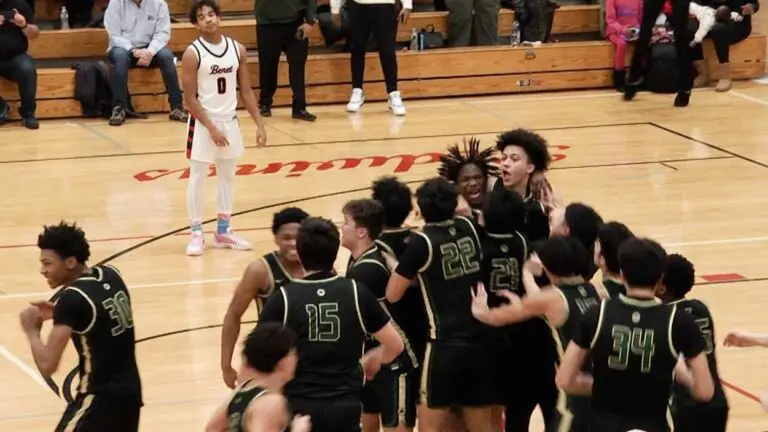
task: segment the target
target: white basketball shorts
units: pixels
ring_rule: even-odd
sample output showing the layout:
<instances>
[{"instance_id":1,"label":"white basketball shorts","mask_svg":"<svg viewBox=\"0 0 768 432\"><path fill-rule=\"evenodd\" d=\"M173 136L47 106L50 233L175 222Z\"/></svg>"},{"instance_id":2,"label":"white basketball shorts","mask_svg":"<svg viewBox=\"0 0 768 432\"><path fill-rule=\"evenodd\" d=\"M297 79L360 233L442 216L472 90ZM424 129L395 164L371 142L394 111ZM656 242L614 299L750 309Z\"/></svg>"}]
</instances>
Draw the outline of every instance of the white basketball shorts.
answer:
<instances>
[{"instance_id":1,"label":"white basketball shorts","mask_svg":"<svg viewBox=\"0 0 768 432\"><path fill-rule=\"evenodd\" d=\"M244 146L237 116L225 120L219 119L211 119L212 123L217 127L224 132L229 142L228 146L218 147L213 141L207 129L190 114L188 122L188 131L186 152L187 158L196 161L208 163L215 163L217 159L235 159L240 157L244 151Z\"/></svg>"}]
</instances>

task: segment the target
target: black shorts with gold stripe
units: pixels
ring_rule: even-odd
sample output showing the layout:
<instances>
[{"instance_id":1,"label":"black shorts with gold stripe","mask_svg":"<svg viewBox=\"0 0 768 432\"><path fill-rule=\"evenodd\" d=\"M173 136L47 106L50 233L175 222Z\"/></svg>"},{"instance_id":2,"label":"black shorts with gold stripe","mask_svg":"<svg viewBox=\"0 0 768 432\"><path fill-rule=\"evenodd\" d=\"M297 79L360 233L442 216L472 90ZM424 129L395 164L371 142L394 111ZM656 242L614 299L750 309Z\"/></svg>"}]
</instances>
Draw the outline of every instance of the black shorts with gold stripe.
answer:
<instances>
[{"instance_id":1,"label":"black shorts with gold stripe","mask_svg":"<svg viewBox=\"0 0 768 432\"><path fill-rule=\"evenodd\" d=\"M140 402L123 398L79 393L73 402L68 405L54 432L106 432L137 432L139 428L139 421L141 406Z\"/></svg>"},{"instance_id":2,"label":"black shorts with gold stripe","mask_svg":"<svg viewBox=\"0 0 768 432\"><path fill-rule=\"evenodd\" d=\"M429 408L472 407L481 407L494 405L498 403L497 390L494 374L496 367L488 367L487 359L493 354L490 352L488 340L481 339L474 341L432 341L427 344L422 369L420 396L420 403L424 404Z\"/></svg>"},{"instance_id":3,"label":"black shorts with gold stripe","mask_svg":"<svg viewBox=\"0 0 768 432\"><path fill-rule=\"evenodd\" d=\"M401 425L413 428L416 422L417 404L419 395L420 375L418 370L413 370L407 373L401 373L384 367L376 375L372 381L367 382L363 392L363 412L367 414L379 414L382 426L386 428L394 428Z\"/></svg>"},{"instance_id":4,"label":"black shorts with gold stripe","mask_svg":"<svg viewBox=\"0 0 768 432\"><path fill-rule=\"evenodd\" d=\"M590 432L591 404L591 396L571 396L560 390L557 404L557 408L555 413L546 430L556 432Z\"/></svg>"}]
</instances>

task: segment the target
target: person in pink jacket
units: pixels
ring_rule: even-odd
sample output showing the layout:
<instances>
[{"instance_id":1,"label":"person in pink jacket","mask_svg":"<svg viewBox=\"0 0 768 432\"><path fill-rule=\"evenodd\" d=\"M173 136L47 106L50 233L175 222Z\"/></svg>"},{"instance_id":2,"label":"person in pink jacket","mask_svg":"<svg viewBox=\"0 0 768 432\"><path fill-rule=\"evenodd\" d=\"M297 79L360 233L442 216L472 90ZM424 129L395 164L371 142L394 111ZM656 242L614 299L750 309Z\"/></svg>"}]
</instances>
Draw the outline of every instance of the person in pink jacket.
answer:
<instances>
[{"instance_id":1,"label":"person in pink jacket","mask_svg":"<svg viewBox=\"0 0 768 432\"><path fill-rule=\"evenodd\" d=\"M615 45L615 50L613 80L614 87L619 91L623 91L625 80L625 60L627 44L636 39L639 32L639 28L642 17L643 0L606 0L606 38Z\"/></svg>"}]
</instances>

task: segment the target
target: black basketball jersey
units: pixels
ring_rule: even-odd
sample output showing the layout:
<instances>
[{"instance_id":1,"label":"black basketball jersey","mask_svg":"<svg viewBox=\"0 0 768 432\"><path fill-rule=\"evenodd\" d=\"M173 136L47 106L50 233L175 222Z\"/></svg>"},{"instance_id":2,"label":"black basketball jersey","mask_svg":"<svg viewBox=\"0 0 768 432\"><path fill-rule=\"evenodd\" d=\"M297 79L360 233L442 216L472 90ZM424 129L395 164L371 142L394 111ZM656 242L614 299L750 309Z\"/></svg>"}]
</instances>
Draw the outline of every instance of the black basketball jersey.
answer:
<instances>
[{"instance_id":1,"label":"black basketball jersey","mask_svg":"<svg viewBox=\"0 0 768 432\"><path fill-rule=\"evenodd\" d=\"M362 286L368 288L377 299L384 312L388 315L404 342L404 349L402 354L391 366L403 372L416 368L419 362L407 335L400 325L409 319L409 311L406 305L401 302L391 303L386 299L386 289L390 274L386 261L376 243L372 247L365 251L355 260L350 258L347 269L346 277L354 280ZM376 347L380 344L370 334L366 344L366 350Z\"/></svg>"},{"instance_id":2,"label":"black basketball jersey","mask_svg":"<svg viewBox=\"0 0 768 432\"><path fill-rule=\"evenodd\" d=\"M136 361L134 325L130 295L123 279L118 270L110 265L98 265L91 268L91 273L76 279L71 286L64 288L55 305L54 312L54 325L68 325L72 330L72 340L79 357L79 383L77 393L83 394L117 396L141 403L141 383Z\"/></svg>"},{"instance_id":3,"label":"black basketball jersey","mask_svg":"<svg viewBox=\"0 0 768 432\"><path fill-rule=\"evenodd\" d=\"M416 231L396 270L402 276L408 278L418 277L421 287L429 324L429 339L434 340L452 340L469 341L484 333L485 327L471 315L471 291L482 278L482 250L478 234L472 222L467 218L459 216L453 219L437 223L426 223L421 231Z\"/></svg>"},{"instance_id":4,"label":"black basketball jersey","mask_svg":"<svg viewBox=\"0 0 768 432\"><path fill-rule=\"evenodd\" d=\"M612 278L608 277L604 277L602 281L604 287L608 294L612 298L616 298L620 294L626 295L626 288L622 282Z\"/></svg>"},{"instance_id":5,"label":"black basketball jersey","mask_svg":"<svg viewBox=\"0 0 768 432\"><path fill-rule=\"evenodd\" d=\"M277 251L273 251L260 258L263 262L268 273L269 281L269 285L266 293L257 295L257 296L254 300L257 310L257 317L261 313L265 302L272 293L293 280L289 273L282 264L278 255Z\"/></svg>"},{"instance_id":6,"label":"black basketball jersey","mask_svg":"<svg viewBox=\"0 0 768 432\"><path fill-rule=\"evenodd\" d=\"M428 332L428 320L419 282L416 280L397 303L405 310L402 319L398 324L408 337L410 343L420 361L424 353ZM400 260L413 234L413 228L402 228L398 229L385 229L375 241L381 251L386 252Z\"/></svg>"},{"instance_id":7,"label":"black basketball jersey","mask_svg":"<svg viewBox=\"0 0 768 432\"><path fill-rule=\"evenodd\" d=\"M258 398L268 393L268 391L260 386L246 387L251 381L247 381L235 391L227 407L227 432L249 432L243 424L243 420L246 418L245 414L250 404Z\"/></svg>"},{"instance_id":8,"label":"black basketball jersey","mask_svg":"<svg viewBox=\"0 0 768 432\"><path fill-rule=\"evenodd\" d=\"M286 385L283 392L287 398L316 399L325 400L343 398L359 400L364 382L364 377L360 361L366 335L380 331L390 320L368 288L358 285L355 281L329 272L314 273L285 285L271 295L260 318L261 322L281 322L297 334L298 365L293 380Z\"/></svg>"},{"instance_id":9,"label":"black basketball jersey","mask_svg":"<svg viewBox=\"0 0 768 432\"><path fill-rule=\"evenodd\" d=\"M494 294L500 291L507 290L521 296L525 294L522 277L522 269L528 257L529 252L527 241L521 233L517 232L510 234L497 234L486 232L482 240L483 249L482 274L483 282L489 293L489 306L496 307L507 300Z\"/></svg>"},{"instance_id":10,"label":"black basketball jersey","mask_svg":"<svg viewBox=\"0 0 768 432\"><path fill-rule=\"evenodd\" d=\"M562 296L567 305L568 313L565 321L556 326L557 339L555 341L562 355L576 333L583 317L591 309L600 305L601 299L597 290L589 281L577 284L560 284L555 288Z\"/></svg>"},{"instance_id":11,"label":"black basketball jersey","mask_svg":"<svg viewBox=\"0 0 768 432\"><path fill-rule=\"evenodd\" d=\"M592 409L591 421L594 431L639 429L648 432L668 432L667 411L674 370L680 352L690 359L704 350L704 342L691 317L678 309L677 305L667 305L656 299L640 299L621 295L615 299L604 300L598 308L594 308L585 315L575 342L583 348L590 349L593 366Z\"/></svg>"},{"instance_id":12,"label":"black basketball jersey","mask_svg":"<svg viewBox=\"0 0 768 432\"><path fill-rule=\"evenodd\" d=\"M673 409L692 407L703 405L714 406L727 406L728 402L721 383L719 375L716 354L715 333L713 320L710 312L707 306L699 300L695 299L681 299L668 304L675 305L690 315L698 326L704 339L705 345L705 351L714 386L714 394L712 399L706 403L701 403L692 398L688 389L676 383L674 384L674 388L672 404Z\"/></svg>"},{"instance_id":13,"label":"black basketball jersey","mask_svg":"<svg viewBox=\"0 0 768 432\"><path fill-rule=\"evenodd\" d=\"M550 233L549 222L549 216L541 201L534 198L529 192L523 199L525 212L525 226L523 234L532 242L534 242L548 238ZM493 188L498 190L505 188L503 183L500 178L494 183Z\"/></svg>"}]
</instances>

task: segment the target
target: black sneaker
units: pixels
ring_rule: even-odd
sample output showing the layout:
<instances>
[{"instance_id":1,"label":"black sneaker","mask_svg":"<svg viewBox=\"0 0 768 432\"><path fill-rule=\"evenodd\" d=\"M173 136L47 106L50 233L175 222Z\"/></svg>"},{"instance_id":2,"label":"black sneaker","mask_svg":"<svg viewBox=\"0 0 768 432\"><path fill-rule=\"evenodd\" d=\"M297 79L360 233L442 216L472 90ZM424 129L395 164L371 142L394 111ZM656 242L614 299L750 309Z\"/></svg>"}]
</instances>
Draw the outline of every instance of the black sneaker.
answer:
<instances>
[{"instance_id":1,"label":"black sneaker","mask_svg":"<svg viewBox=\"0 0 768 432\"><path fill-rule=\"evenodd\" d=\"M676 96L674 103L675 108L676 107L687 107L689 104L691 95L691 91L689 90L687 91L679 91Z\"/></svg>"},{"instance_id":2,"label":"black sneaker","mask_svg":"<svg viewBox=\"0 0 768 432\"><path fill-rule=\"evenodd\" d=\"M169 119L175 121L184 122L185 124L188 120L189 116L187 111L182 108L178 107L174 108L172 108L171 112L169 114Z\"/></svg>"},{"instance_id":3,"label":"black sneaker","mask_svg":"<svg viewBox=\"0 0 768 432\"><path fill-rule=\"evenodd\" d=\"M270 117L272 116L271 107L267 106L260 106L259 111L260 109L260 115L263 117Z\"/></svg>"},{"instance_id":4,"label":"black sneaker","mask_svg":"<svg viewBox=\"0 0 768 432\"><path fill-rule=\"evenodd\" d=\"M308 112L305 108L304 110L296 111L292 113L292 118L304 121L310 122L314 122L317 118L317 116Z\"/></svg>"},{"instance_id":5,"label":"black sneaker","mask_svg":"<svg viewBox=\"0 0 768 432\"><path fill-rule=\"evenodd\" d=\"M5 108L1 111L0 112L0 126L1 126L7 121L10 111L10 105L6 103Z\"/></svg>"},{"instance_id":6,"label":"black sneaker","mask_svg":"<svg viewBox=\"0 0 768 432\"><path fill-rule=\"evenodd\" d=\"M34 115L31 115L26 117L22 118L22 126L26 128L31 130L35 130L39 129L39 122Z\"/></svg>"},{"instance_id":7,"label":"black sneaker","mask_svg":"<svg viewBox=\"0 0 768 432\"><path fill-rule=\"evenodd\" d=\"M624 88L624 94L623 98L625 101L629 101L633 100L639 90L642 83L644 79L641 78L635 81L631 81L628 76Z\"/></svg>"},{"instance_id":8,"label":"black sneaker","mask_svg":"<svg viewBox=\"0 0 768 432\"><path fill-rule=\"evenodd\" d=\"M126 114L125 109L122 105L118 105L113 108L112 114L109 121L109 126L119 126L125 123L126 118Z\"/></svg>"}]
</instances>

